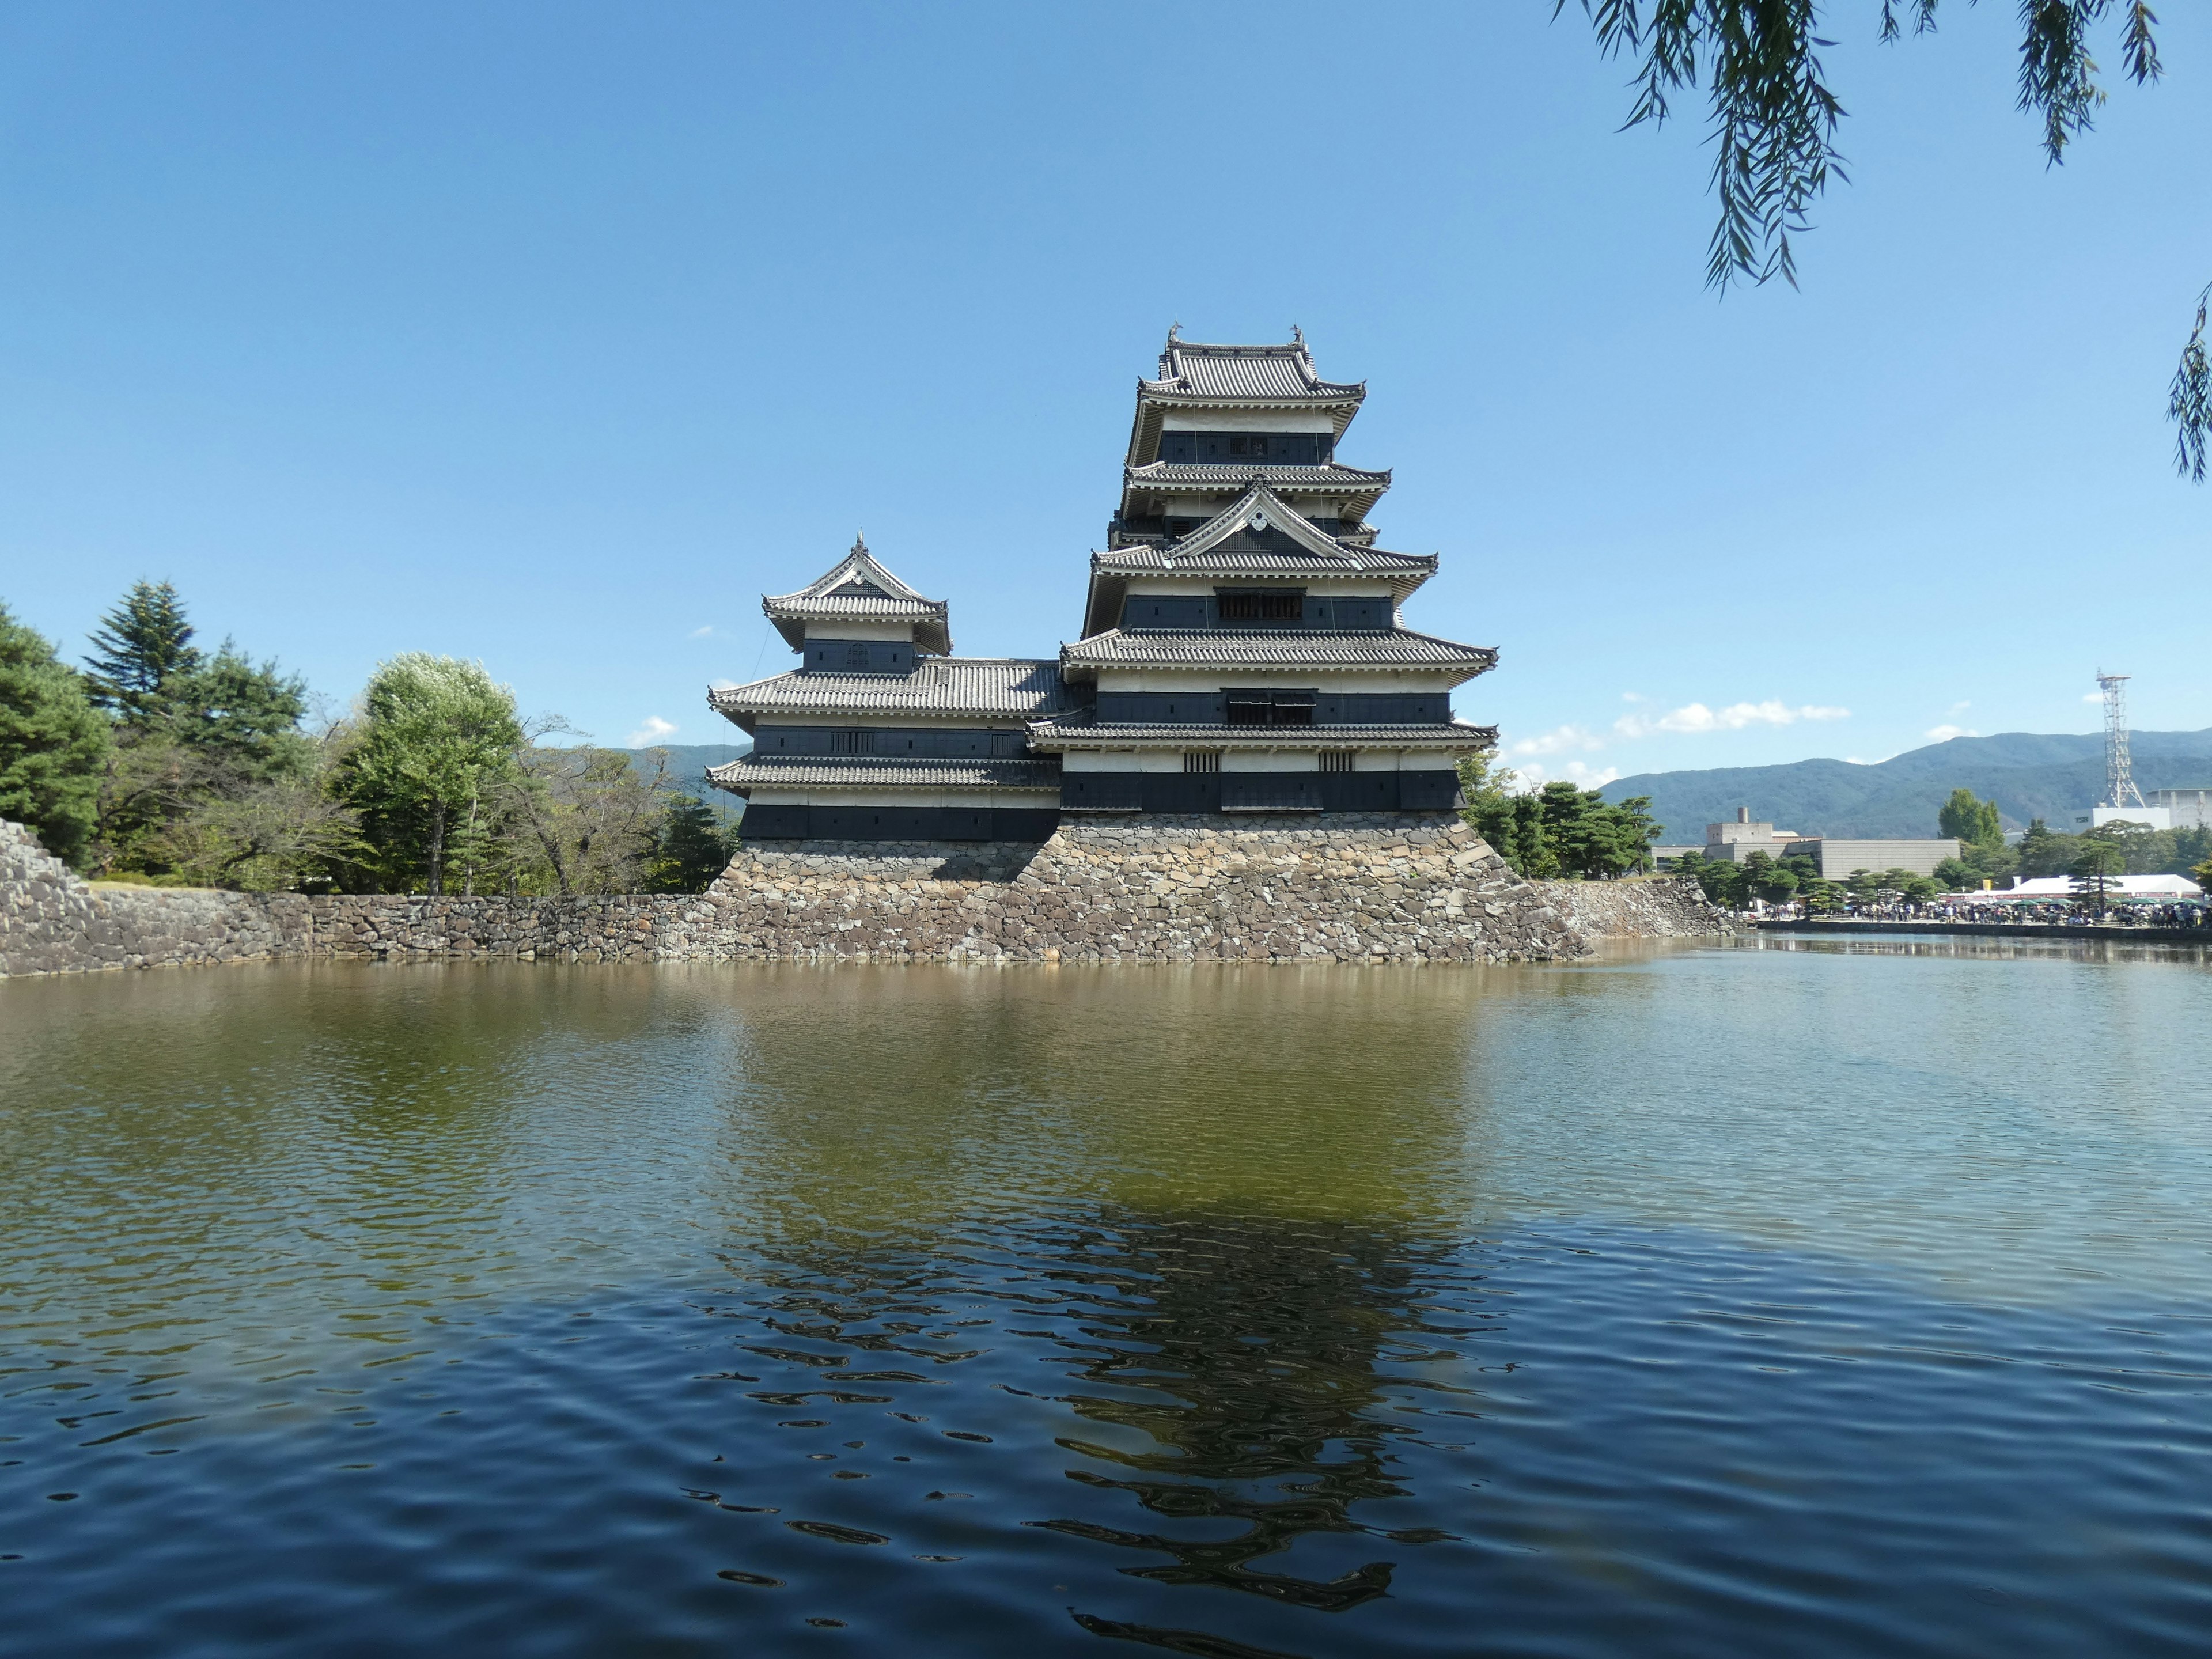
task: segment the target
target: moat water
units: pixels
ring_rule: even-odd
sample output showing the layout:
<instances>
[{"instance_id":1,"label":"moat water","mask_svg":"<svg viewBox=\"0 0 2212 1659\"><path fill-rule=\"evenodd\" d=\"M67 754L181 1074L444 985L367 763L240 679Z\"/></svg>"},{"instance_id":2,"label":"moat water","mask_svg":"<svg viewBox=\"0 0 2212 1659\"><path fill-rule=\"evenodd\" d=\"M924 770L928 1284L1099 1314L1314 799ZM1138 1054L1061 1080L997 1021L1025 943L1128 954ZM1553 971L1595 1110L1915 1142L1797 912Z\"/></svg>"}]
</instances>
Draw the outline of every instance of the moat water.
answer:
<instances>
[{"instance_id":1,"label":"moat water","mask_svg":"<svg viewBox=\"0 0 2212 1659\"><path fill-rule=\"evenodd\" d=\"M2212 1650L2212 969L2153 954L1954 953L1911 950L1690 948L1565 968L1470 969L272 967L14 981L0 985L0 1643L6 1655L1103 1655L1145 1648L1202 1656L2147 1656Z\"/></svg>"}]
</instances>

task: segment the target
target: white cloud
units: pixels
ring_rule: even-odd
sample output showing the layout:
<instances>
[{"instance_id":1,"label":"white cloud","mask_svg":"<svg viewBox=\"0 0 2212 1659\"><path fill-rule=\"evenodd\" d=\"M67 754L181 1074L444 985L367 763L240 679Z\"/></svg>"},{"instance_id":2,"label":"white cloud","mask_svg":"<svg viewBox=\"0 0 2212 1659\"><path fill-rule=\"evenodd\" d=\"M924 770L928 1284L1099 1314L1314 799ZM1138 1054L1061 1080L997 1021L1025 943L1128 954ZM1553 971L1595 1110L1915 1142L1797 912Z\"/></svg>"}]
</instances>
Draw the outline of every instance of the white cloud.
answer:
<instances>
[{"instance_id":1,"label":"white cloud","mask_svg":"<svg viewBox=\"0 0 2212 1659\"><path fill-rule=\"evenodd\" d=\"M688 637L695 639L708 637L713 634L714 630L711 625L703 625L690 632Z\"/></svg>"},{"instance_id":2,"label":"white cloud","mask_svg":"<svg viewBox=\"0 0 2212 1659\"><path fill-rule=\"evenodd\" d=\"M635 748L655 745L677 733L679 728L674 724L656 715L648 717L626 740L628 746Z\"/></svg>"},{"instance_id":3,"label":"white cloud","mask_svg":"<svg viewBox=\"0 0 2212 1659\"><path fill-rule=\"evenodd\" d=\"M1939 743L1961 737L1976 737L1980 735L1978 732L1955 725L1946 723L1930 728L1924 734L1928 738Z\"/></svg>"},{"instance_id":4,"label":"white cloud","mask_svg":"<svg viewBox=\"0 0 2212 1659\"><path fill-rule=\"evenodd\" d=\"M712 690L723 690L735 689L739 683L726 678L719 678L710 682Z\"/></svg>"},{"instance_id":5,"label":"white cloud","mask_svg":"<svg viewBox=\"0 0 2212 1659\"><path fill-rule=\"evenodd\" d=\"M1604 747L1603 740L1586 728L1567 723L1534 738L1516 740L1507 746L1506 754L1516 757L1557 754L1576 750L1595 750Z\"/></svg>"},{"instance_id":6,"label":"white cloud","mask_svg":"<svg viewBox=\"0 0 2212 1659\"><path fill-rule=\"evenodd\" d=\"M1546 782L1564 779L1587 789L1596 789L1622 775L1618 767L1597 769L1583 761L1568 761L1555 769L1540 763L1533 763L1516 769L1522 791L1525 793L1539 788Z\"/></svg>"},{"instance_id":7,"label":"white cloud","mask_svg":"<svg viewBox=\"0 0 2212 1659\"><path fill-rule=\"evenodd\" d=\"M2094 693L2084 694L2081 700L2085 703L2091 704L2101 704L2104 700L2104 694L2100 691Z\"/></svg>"},{"instance_id":8,"label":"white cloud","mask_svg":"<svg viewBox=\"0 0 2212 1659\"><path fill-rule=\"evenodd\" d=\"M1850 711L1841 708L1810 705L1790 707L1776 699L1757 703L1740 702L1716 710L1698 702L1680 707L1655 719L1634 714L1623 716L1614 723L1614 730L1624 737L1640 738L1658 732L1700 733L1744 729L1754 726L1786 726L1800 722L1848 719Z\"/></svg>"},{"instance_id":9,"label":"white cloud","mask_svg":"<svg viewBox=\"0 0 2212 1659\"><path fill-rule=\"evenodd\" d=\"M1638 703L1644 701L1644 695L1636 692L1629 691L1621 694L1621 701L1631 703Z\"/></svg>"},{"instance_id":10,"label":"white cloud","mask_svg":"<svg viewBox=\"0 0 2212 1659\"><path fill-rule=\"evenodd\" d=\"M1961 701L1951 706L1947 711L1948 715L1955 717L1971 708L1972 705L1971 701Z\"/></svg>"}]
</instances>

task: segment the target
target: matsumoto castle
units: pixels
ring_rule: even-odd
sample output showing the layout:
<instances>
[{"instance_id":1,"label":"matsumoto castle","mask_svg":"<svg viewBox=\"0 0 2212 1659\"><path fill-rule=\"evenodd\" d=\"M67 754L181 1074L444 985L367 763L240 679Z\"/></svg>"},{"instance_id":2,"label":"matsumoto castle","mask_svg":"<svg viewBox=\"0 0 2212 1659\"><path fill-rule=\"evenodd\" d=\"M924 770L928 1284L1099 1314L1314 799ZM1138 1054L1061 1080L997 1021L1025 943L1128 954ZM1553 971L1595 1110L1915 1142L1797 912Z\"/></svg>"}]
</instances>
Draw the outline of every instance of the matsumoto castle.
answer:
<instances>
[{"instance_id":1,"label":"matsumoto castle","mask_svg":"<svg viewBox=\"0 0 2212 1659\"><path fill-rule=\"evenodd\" d=\"M752 754L708 774L714 784L747 798L746 840L1043 841L1066 815L1431 813L1455 805L1457 762L1494 744L1495 730L1453 720L1451 689L1493 666L1497 653L1407 629L1402 609L1438 559L1378 550L1369 519L1392 475L1338 464L1335 449L1364 402L1365 386L1322 380L1304 343L1239 346L1186 343L1171 331L1155 380L1139 380L1118 507L1103 550L1091 553L1081 635L1050 660L954 655L947 601L922 597L860 544L807 586L763 599L763 610L801 661L791 672L711 693L711 704L754 738Z\"/></svg>"}]
</instances>

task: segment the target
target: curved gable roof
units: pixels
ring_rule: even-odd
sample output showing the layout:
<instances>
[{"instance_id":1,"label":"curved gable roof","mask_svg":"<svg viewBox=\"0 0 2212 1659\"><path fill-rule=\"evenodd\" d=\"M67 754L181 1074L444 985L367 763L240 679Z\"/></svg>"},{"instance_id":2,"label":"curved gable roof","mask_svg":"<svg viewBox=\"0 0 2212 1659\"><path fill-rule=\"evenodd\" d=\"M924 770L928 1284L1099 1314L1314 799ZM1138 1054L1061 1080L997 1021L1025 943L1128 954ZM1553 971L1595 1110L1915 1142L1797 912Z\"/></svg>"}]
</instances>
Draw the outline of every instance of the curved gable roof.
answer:
<instances>
[{"instance_id":1,"label":"curved gable roof","mask_svg":"<svg viewBox=\"0 0 2212 1659\"><path fill-rule=\"evenodd\" d=\"M948 602L927 599L896 577L872 554L859 537L844 559L805 587L785 596L763 596L763 609L793 648L803 648L808 622L870 621L910 622L915 624L915 642L919 651L943 656L951 653Z\"/></svg>"}]
</instances>

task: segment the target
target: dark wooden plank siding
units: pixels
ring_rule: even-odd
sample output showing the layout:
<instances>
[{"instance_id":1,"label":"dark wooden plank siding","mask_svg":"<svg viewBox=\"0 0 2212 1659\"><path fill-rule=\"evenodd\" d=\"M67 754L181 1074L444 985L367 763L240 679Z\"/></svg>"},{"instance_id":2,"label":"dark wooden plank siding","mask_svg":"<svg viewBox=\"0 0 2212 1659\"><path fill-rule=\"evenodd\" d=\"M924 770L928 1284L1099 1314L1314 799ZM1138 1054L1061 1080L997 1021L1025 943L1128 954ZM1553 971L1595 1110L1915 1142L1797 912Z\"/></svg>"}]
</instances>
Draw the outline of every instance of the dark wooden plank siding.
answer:
<instances>
[{"instance_id":1,"label":"dark wooden plank siding","mask_svg":"<svg viewBox=\"0 0 2212 1659\"><path fill-rule=\"evenodd\" d=\"M1396 693L1347 693L1323 690L1305 695L1314 697L1312 723L1316 726L1440 725L1451 720L1449 693L1443 691ZM1195 689L1188 692L1099 692L1096 705L1099 721L1109 724L1170 724L1221 725L1228 721L1227 690L1211 692Z\"/></svg>"},{"instance_id":2,"label":"dark wooden plank siding","mask_svg":"<svg viewBox=\"0 0 2212 1659\"><path fill-rule=\"evenodd\" d=\"M1018 729L855 727L759 724L755 732L755 753L764 756L874 755L896 758L1023 758L1030 756L1025 732Z\"/></svg>"},{"instance_id":3,"label":"dark wooden plank siding","mask_svg":"<svg viewBox=\"0 0 2212 1659\"><path fill-rule=\"evenodd\" d=\"M1331 434L1249 433L1170 431L1161 433L1158 460L1173 464L1251 464L1279 465L1322 465L1333 461L1334 439Z\"/></svg>"},{"instance_id":4,"label":"dark wooden plank siding","mask_svg":"<svg viewBox=\"0 0 2212 1659\"><path fill-rule=\"evenodd\" d=\"M844 641L809 638L801 663L805 672L838 672L901 673L911 672L915 665L915 649L910 641Z\"/></svg>"},{"instance_id":5,"label":"dark wooden plank siding","mask_svg":"<svg viewBox=\"0 0 2212 1659\"><path fill-rule=\"evenodd\" d=\"M1120 625L1129 629L1210 628L1224 627L1273 630L1301 627L1340 630L1387 630L1393 623L1393 606L1388 598L1342 596L1308 593L1304 597L1301 614L1296 617L1264 620L1223 617L1219 596L1188 595L1135 595L1126 599Z\"/></svg>"}]
</instances>

